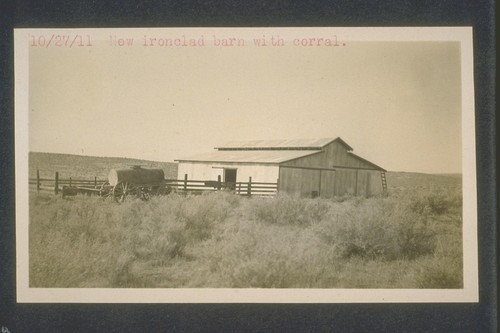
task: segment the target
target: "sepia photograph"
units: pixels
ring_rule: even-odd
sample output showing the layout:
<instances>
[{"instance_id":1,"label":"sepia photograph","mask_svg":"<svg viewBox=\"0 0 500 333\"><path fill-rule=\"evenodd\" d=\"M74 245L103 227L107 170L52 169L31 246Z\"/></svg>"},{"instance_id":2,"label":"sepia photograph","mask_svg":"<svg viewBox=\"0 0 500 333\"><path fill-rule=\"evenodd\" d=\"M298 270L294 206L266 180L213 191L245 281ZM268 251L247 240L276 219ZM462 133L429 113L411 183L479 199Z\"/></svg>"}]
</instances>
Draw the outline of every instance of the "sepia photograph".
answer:
<instances>
[{"instance_id":1,"label":"sepia photograph","mask_svg":"<svg viewBox=\"0 0 500 333\"><path fill-rule=\"evenodd\" d=\"M471 28L215 28L15 29L15 61L17 296L19 302L138 302L165 303L245 302L286 303L413 302L478 302L477 233L474 98Z\"/></svg>"}]
</instances>

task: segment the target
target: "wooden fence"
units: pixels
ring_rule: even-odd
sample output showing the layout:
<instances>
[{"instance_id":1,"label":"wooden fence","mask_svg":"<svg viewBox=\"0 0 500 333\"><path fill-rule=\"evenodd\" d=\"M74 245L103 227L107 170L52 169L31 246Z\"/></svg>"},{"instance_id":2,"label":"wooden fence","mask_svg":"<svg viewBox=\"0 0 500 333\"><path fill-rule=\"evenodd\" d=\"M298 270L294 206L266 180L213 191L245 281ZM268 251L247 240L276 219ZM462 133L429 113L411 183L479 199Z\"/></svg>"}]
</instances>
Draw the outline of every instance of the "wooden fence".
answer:
<instances>
[{"instance_id":1,"label":"wooden fence","mask_svg":"<svg viewBox=\"0 0 500 333\"><path fill-rule=\"evenodd\" d=\"M250 176L248 182L222 182L220 175L216 181L208 180L189 180L187 173L182 180L172 179L166 179L165 181L166 185L178 192L182 191L195 193L197 192L208 191L229 190L243 196L275 196L278 190L278 182L274 183L266 182L253 182Z\"/></svg>"},{"instance_id":2,"label":"wooden fence","mask_svg":"<svg viewBox=\"0 0 500 333\"><path fill-rule=\"evenodd\" d=\"M63 187L67 187L91 189L99 189L107 180L98 179L96 176L94 179L86 179L74 178L70 177L66 179L59 178L59 172L55 172L55 178L41 178L40 174L38 169L36 178L29 178L29 183L30 187L34 187L37 192L42 191L49 191L55 194L59 194Z\"/></svg>"},{"instance_id":3,"label":"wooden fence","mask_svg":"<svg viewBox=\"0 0 500 333\"><path fill-rule=\"evenodd\" d=\"M163 185L175 192L182 193L200 194L204 192L224 190L232 191L243 196L274 196L278 191L278 182L274 183L266 182L253 182L250 176L248 182L222 182L220 175L217 180L190 180L186 174L183 179L179 180L175 179L165 179ZM37 169L37 178L29 178L29 183L30 187L38 192L43 191L48 191L52 192L56 195L63 192L63 188L90 194L99 194L101 186L107 182L107 180L97 178L91 179L70 178L64 179L60 178L57 171L54 178L41 178Z\"/></svg>"}]
</instances>

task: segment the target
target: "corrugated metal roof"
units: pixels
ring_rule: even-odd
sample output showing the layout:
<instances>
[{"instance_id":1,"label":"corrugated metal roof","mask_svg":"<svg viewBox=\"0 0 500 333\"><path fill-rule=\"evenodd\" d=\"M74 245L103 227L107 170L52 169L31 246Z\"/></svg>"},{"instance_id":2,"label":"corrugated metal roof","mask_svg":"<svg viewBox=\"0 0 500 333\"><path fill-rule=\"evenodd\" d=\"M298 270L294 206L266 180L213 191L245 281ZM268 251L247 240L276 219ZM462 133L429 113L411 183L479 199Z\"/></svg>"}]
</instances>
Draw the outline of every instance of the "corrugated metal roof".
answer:
<instances>
[{"instance_id":1,"label":"corrugated metal roof","mask_svg":"<svg viewBox=\"0 0 500 333\"><path fill-rule=\"evenodd\" d=\"M220 150L201 154L175 160L178 161L187 161L210 162L220 162L256 163L276 164L321 152L316 150L241 150Z\"/></svg>"},{"instance_id":2,"label":"corrugated metal roof","mask_svg":"<svg viewBox=\"0 0 500 333\"><path fill-rule=\"evenodd\" d=\"M339 138L317 138L313 139L296 139L274 140L262 140L240 141L231 141L219 146L215 147L217 149L222 149L220 150L229 149L294 149L298 150L303 149L320 149L329 143L335 140L340 139L344 144L346 143Z\"/></svg>"}]
</instances>

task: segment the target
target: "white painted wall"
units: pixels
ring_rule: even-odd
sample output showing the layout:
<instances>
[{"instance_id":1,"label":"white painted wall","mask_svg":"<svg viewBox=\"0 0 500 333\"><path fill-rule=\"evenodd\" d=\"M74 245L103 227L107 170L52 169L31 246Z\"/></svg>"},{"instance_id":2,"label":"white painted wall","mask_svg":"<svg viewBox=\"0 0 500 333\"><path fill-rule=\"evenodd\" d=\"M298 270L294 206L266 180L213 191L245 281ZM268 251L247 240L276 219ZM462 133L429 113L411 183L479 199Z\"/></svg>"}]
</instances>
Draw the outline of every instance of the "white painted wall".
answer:
<instances>
[{"instance_id":1,"label":"white painted wall","mask_svg":"<svg viewBox=\"0 0 500 333\"><path fill-rule=\"evenodd\" d=\"M219 174L224 182L223 173L223 168L228 168L237 169L237 182L248 182L250 176L252 178L252 182L265 182L276 183L279 176L279 165L253 164L244 164L204 163L179 162L178 169L178 179L184 179L184 175L188 173L188 180L217 180Z\"/></svg>"}]
</instances>

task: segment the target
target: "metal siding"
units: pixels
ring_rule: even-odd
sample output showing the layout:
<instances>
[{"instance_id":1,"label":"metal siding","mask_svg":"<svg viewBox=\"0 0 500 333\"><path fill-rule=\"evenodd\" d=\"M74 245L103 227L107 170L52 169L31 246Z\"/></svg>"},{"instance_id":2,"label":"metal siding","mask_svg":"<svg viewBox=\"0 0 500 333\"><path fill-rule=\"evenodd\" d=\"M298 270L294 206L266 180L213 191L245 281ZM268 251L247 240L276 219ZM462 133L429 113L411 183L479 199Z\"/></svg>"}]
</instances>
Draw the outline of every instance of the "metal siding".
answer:
<instances>
[{"instance_id":1,"label":"metal siding","mask_svg":"<svg viewBox=\"0 0 500 333\"><path fill-rule=\"evenodd\" d=\"M279 175L279 167L272 165L259 165L253 164L249 165L232 163L233 164L213 163L200 163L180 162L178 168L178 179L184 179L184 175L188 173L188 179L193 180L217 180L219 174L223 180L223 169L226 168L237 169L237 182L248 182L250 176L253 182L265 182L276 183Z\"/></svg>"},{"instance_id":2,"label":"metal siding","mask_svg":"<svg viewBox=\"0 0 500 333\"><path fill-rule=\"evenodd\" d=\"M309 170L305 169L301 170L302 174L301 179L301 188L300 195L306 197L311 197L313 192L319 193L320 189L320 171L316 170Z\"/></svg>"},{"instance_id":3,"label":"metal siding","mask_svg":"<svg viewBox=\"0 0 500 333\"><path fill-rule=\"evenodd\" d=\"M356 188L355 194L359 196L365 196L367 195L366 186L367 188L368 178L368 171L364 170L358 170L358 172Z\"/></svg>"},{"instance_id":4,"label":"metal siding","mask_svg":"<svg viewBox=\"0 0 500 333\"><path fill-rule=\"evenodd\" d=\"M279 175L279 188L280 192L285 192L292 195L300 195L300 175L301 177L300 169L280 168Z\"/></svg>"},{"instance_id":5,"label":"metal siding","mask_svg":"<svg viewBox=\"0 0 500 333\"><path fill-rule=\"evenodd\" d=\"M212 165L205 164L185 163L179 163L178 168L178 179L184 179L184 175L187 174L189 180L217 180L219 174L222 178L222 169L216 169L212 168Z\"/></svg>"},{"instance_id":6,"label":"metal siding","mask_svg":"<svg viewBox=\"0 0 500 333\"><path fill-rule=\"evenodd\" d=\"M357 195L366 196L370 196L382 193L382 189L380 171L359 170L358 174L357 191Z\"/></svg>"},{"instance_id":7,"label":"metal siding","mask_svg":"<svg viewBox=\"0 0 500 333\"><path fill-rule=\"evenodd\" d=\"M336 171L330 171L322 170L321 173L321 187L320 196L324 198L331 198L335 196L335 187Z\"/></svg>"},{"instance_id":8,"label":"metal siding","mask_svg":"<svg viewBox=\"0 0 500 333\"><path fill-rule=\"evenodd\" d=\"M371 185L370 187L371 179L371 173L369 172L368 171L366 176L365 191L365 195L367 196L371 196L372 194Z\"/></svg>"},{"instance_id":9,"label":"metal siding","mask_svg":"<svg viewBox=\"0 0 500 333\"><path fill-rule=\"evenodd\" d=\"M319 192L320 171L318 170L297 169L293 168L280 168L280 181L279 186L280 192L285 192L292 195L310 197L313 191Z\"/></svg>"},{"instance_id":10,"label":"metal siding","mask_svg":"<svg viewBox=\"0 0 500 333\"><path fill-rule=\"evenodd\" d=\"M352 172L353 171L339 170L335 172L334 195L337 196L346 194L347 191L346 186L346 178L348 174Z\"/></svg>"},{"instance_id":11,"label":"metal siding","mask_svg":"<svg viewBox=\"0 0 500 333\"><path fill-rule=\"evenodd\" d=\"M383 192L382 184L381 179L381 172L377 171L371 171L370 174L370 179L369 186L371 194L372 195L379 194Z\"/></svg>"}]
</instances>

